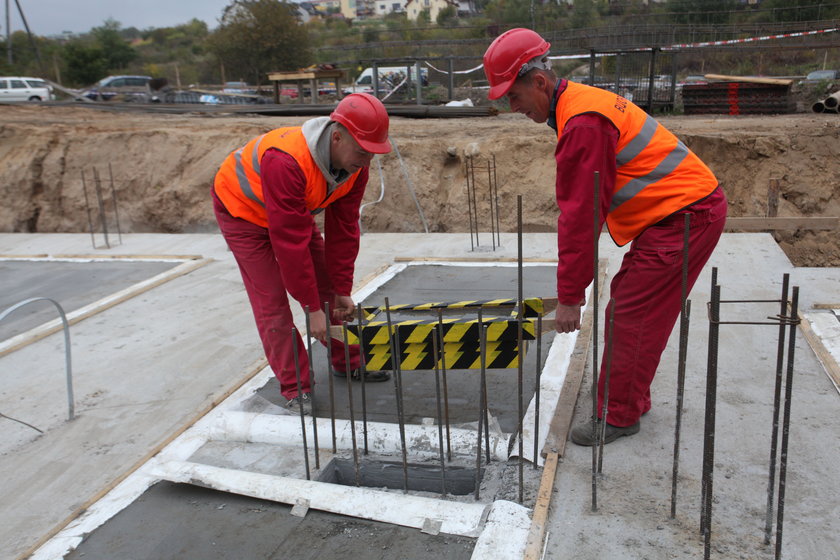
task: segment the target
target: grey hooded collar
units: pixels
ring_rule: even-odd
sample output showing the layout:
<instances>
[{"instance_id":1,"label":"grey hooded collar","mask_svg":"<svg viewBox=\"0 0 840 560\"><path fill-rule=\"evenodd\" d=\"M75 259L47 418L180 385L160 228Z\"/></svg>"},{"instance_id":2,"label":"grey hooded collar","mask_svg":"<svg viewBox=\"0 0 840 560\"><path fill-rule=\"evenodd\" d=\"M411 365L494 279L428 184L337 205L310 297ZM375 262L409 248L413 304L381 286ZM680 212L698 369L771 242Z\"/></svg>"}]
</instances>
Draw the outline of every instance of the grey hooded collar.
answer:
<instances>
[{"instance_id":1,"label":"grey hooded collar","mask_svg":"<svg viewBox=\"0 0 840 560\"><path fill-rule=\"evenodd\" d=\"M342 169L335 170L330 167L330 138L336 124L327 117L318 117L307 121L302 126L302 132L306 140L310 153L326 180L328 194L333 191L350 177L349 173Z\"/></svg>"}]
</instances>

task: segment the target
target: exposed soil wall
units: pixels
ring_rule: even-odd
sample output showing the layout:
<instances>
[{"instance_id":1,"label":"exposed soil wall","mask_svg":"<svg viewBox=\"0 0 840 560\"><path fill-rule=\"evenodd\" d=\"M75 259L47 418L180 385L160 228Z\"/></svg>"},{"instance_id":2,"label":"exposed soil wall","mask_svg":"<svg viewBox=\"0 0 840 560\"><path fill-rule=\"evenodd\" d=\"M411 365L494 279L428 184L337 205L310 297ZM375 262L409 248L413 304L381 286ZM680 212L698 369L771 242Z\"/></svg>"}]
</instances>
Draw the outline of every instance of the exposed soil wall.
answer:
<instances>
[{"instance_id":1,"label":"exposed soil wall","mask_svg":"<svg viewBox=\"0 0 840 560\"><path fill-rule=\"evenodd\" d=\"M254 136L273 128L303 123L305 118L189 114L181 115L115 112L79 107L0 106L0 161L3 171L0 232L86 232L89 226L81 172L85 172L89 208L98 208L93 189L94 169L98 172L110 210L110 164L117 196L120 225L123 232L205 232L217 229L208 196L217 167L227 154ZM553 150L555 142L550 130L519 115L504 114L496 117L460 119L392 119L391 134L399 149L381 158L382 182L374 162L365 201L372 202L379 198L381 181L386 189L383 201L363 209L363 227L368 231L422 231L422 223L410 192L413 188L431 231L461 232L470 230L466 188L468 155L473 158L480 230L489 230L488 163L495 155L495 178L498 188L502 231L516 230L516 195L523 194L524 228L528 231L551 231L555 226ZM779 179L781 195L779 216L840 216L840 116L833 114L798 114L777 116L733 117L664 117L659 119L705 160L721 180L729 199L731 216L764 216L767 208L767 190L771 179ZM802 266L840 266L840 244L836 231L777 234L777 239L795 264Z\"/></svg>"}]
</instances>

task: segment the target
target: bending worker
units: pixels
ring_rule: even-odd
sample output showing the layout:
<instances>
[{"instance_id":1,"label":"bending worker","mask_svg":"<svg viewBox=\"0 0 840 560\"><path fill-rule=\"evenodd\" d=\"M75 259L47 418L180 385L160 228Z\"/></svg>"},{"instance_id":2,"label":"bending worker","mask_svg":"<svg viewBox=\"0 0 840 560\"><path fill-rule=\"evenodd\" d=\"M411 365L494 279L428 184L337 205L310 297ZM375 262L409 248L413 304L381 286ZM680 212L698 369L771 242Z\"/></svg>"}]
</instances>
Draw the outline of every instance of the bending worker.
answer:
<instances>
[{"instance_id":1,"label":"bending worker","mask_svg":"<svg viewBox=\"0 0 840 560\"><path fill-rule=\"evenodd\" d=\"M217 173L212 191L215 214L222 233L238 264L251 305L267 359L278 381L288 409L310 413L312 380L306 351L301 336L292 337L293 321L286 291L308 311L311 335L324 342L329 333L323 303L329 301L330 323L339 325L342 319L352 319L355 309L351 294L355 260L360 246L359 209L368 179L368 168L374 154L390 152L388 134L389 118L383 104L372 95L357 93L344 97L329 117L319 117L307 121L301 126L276 129L254 139L228 156ZM331 338L331 357L335 376L346 376L345 352L342 343ZM359 378L359 346L349 348L352 378ZM296 344L300 367L302 394L298 394L293 344ZM367 372L366 381L386 381L390 376L386 371ZM323 211L325 240L315 222L314 215Z\"/></svg>"},{"instance_id":2,"label":"bending worker","mask_svg":"<svg viewBox=\"0 0 840 560\"><path fill-rule=\"evenodd\" d=\"M720 238L726 217L727 201L711 170L668 130L634 104L615 93L558 78L550 69L549 43L533 31L521 28L508 31L496 38L484 54L484 69L490 85L489 99L507 98L513 111L524 114L536 123L546 123L557 133L555 190L559 209L556 331L565 334L579 329L585 289L593 279L593 235L594 173L599 172L600 226L606 221L610 235L618 246L632 243L611 283L611 295L615 302L611 375L605 433L606 443L640 431L640 417L651 408L650 386L681 307L684 214L690 214L688 287L689 291ZM571 440L580 445L595 445L591 420L572 429ZM598 416L602 410L604 389L604 358L598 388ZM603 418L596 419L596 430L602 429Z\"/></svg>"}]
</instances>

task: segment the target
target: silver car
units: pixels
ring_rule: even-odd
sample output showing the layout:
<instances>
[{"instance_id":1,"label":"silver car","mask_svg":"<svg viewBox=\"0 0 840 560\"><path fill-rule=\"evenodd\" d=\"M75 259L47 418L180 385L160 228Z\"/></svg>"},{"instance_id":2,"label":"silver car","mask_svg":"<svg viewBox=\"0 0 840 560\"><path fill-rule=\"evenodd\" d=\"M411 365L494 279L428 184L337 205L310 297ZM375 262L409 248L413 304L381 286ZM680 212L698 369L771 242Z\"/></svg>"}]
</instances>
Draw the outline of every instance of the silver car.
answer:
<instances>
[{"instance_id":1,"label":"silver car","mask_svg":"<svg viewBox=\"0 0 840 560\"><path fill-rule=\"evenodd\" d=\"M27 101L31 102L50 101L54 99L53 88L45 81L39 78L23 77L0 77L0 102L10 102Z\"/></svg>"}]
</instances>

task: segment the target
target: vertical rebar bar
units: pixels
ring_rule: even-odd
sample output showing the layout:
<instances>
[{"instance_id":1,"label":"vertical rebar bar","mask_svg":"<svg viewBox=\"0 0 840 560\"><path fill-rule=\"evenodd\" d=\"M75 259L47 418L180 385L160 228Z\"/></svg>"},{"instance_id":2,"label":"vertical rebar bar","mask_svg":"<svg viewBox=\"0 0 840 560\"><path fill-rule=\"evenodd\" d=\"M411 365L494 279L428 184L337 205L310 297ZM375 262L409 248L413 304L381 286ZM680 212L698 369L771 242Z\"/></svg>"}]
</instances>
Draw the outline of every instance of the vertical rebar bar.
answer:
<instances>
[{"instance_id":1,"label":"vertical rebar bar","mask_svg":"<svg viewBox=\"0 0 840 560\"><path fill-rule=\"evenodd\" d=\"M315 466L316 470L320 469L320 463L317 422L315 418L315 374L312 350L312 345L311 330L309 314L310 309L308 305L304 306L305 317L305 322L307 346L307 353L309 366L310 386L310 397L312 400L312 409L313 439L315 454Z\"/></svg>"},{"instance_id":2,"label":"vertical rebar bar","mask_svg":"<svg viewBox=\"0 0 840 560\"><path fill-rule=\"evenodd\" d=\"M501 247L500 230L500 216L499 212L498 191L498 184L496 172L496 161L495 154L492 155L493 169L493 185L495 205L495 217L496 223L497 241L497 245Z\"/></svg>"},{"instance_id":3,"label":"vertical rebar bar","mask_svg":"<svg viewBox=\"0 0 840 560\"><path fill-rule=\"evenodd\" d=\"M296 377L298 405L301 427L305 467L306 471L306 479L311 481L306 431L303 402L303 394L301 382L301 370L297 343L298 339L298 332L296 328L292 327L291 334Z\"/></svg>"},{"instance_id":4,"label":"vertical rebar bar","mask_svg":"<svg viewBox=\"0 0 840 560\"><path fill-rule=\"evenodd\" d=\"M364 454L367 455L369 451L367 418L366 395L366 361L364 349L363 330L364 315L361 303L357 305L358 328L359 348L360 360L359 369L361 385L363 423L363 438Z\"/></svg>"},{"instance_id":5,"label":"vertical rebar bar","mask_svg":"<svg viewBox=\"0 0 840 560\"><path fill-rule=\"evenodd\" d=\"M674 445L672 469L671 518L674 519L676 515L676 505L679 463L679 452L681 425L681 420L684 397L685 374L689 326L689 304L687 300L688 286L689 243L690 237L690 224L691 214L687 212L684 216L684 224L681 290L680 332L679 347L675 425Z\"/></svg>"},{"instance_id":6,"label":"vertical rebar bar","mask_svg":"<svg viewBox=\"0 0 840 560\"><path fill-rule=\"evenodd\" d=\"M608 411L609 391L613 343L614 311L615 311L615 298L610 298L609 305L608 330L606 340L605 373L604 395L602 401L602 417L601 428L598 440L599 444L599 453L597 470L599 474L602 473L602 469Z\"/></svg>"},{"instance_id":7,"label":"vertical rebar bar","mask_svg":"<svg viewBox=\"0 0 840 560\"><path fill-rule=\"evenodd\" d=\"M780 560L782 551L782 541L788 456L788 449L791 411L796 329L799 322L798 308L799 286L793 286L790 313L790 328L788 344L787 367L785 382L785 391L784 414L782 429L782 440L780 456L778 501L777 516L777 524L775 548L775 559Z\"/></svg>"},{"instance_id":8,"label":"vertical rebar bar","mask_svg":"<svg viewBox=\"0 0 840 560\"><path fill-rule=\"evenodd\" d=\"M600 184L599 171L594 171L594 225L593 258L593 290L592 294L593 318L592 344L593 348L592 373L592 387L591 391L592 405L592 435L595 439L597 432L597 402L599 370L598 365L598 327L599 323L598 314L599 282L598 275L599 261L600 215ZM591 508L592 512L597 511L597 446L592 445L592 462L591 485L592 501Z\"/></svg>"},{"instance_id":9,"label":"vertical rebar bar","mask_svg":"<svg viewBox=\"0 0 840 560\"><path fill-rule=\"evenodd\" d=\"M384 299L385 305L387 326L388 328L392 370L394 378L396 403L401 443L402 458L404 475L404 493L408 493L407 453L403 412L402 388L400 383L399 366L400 358L397 333L392 324L389 300L387 297Z\"/></svg>"},{"instance_id":10,"label":"vertical rebar bar","mask_svg":"<svg viewBox=\"0 0 840 560\"><path fill-rule=\"evenodd\" d=\"M482 309L479 307L478 314L479 340L480 348L481 380L481 388L484 405L482 409L482 413L485 427L484 434L486 462L489 464L491 460L490 445L490 433L488 385L486 379L486 354L487 350L486 329L482 316Z\"/></svg>"},{"instance_id":11,"label":"vertical rebar bar","mask_svg":"<svg viewBox=\"0 0 840 560\"><path fill-rule=\"evenodd\" d=\"M467 194L468 209L470 233L471 251L473 251L477 244L477 231L474 235L474 216L472 189L475 187L470 184L475 181L474 180L473 157L469 156L466 161L467 172L466 176ZM473 238L475 234L475 243Z\"/></svg>"},{"instance_id":12,"label":"vertical rebar bar","mask_svg":"<svg viewBox=\"0 0 840 560\"><path fill-rule=\"evenodd\" d=\"M102 195L102 191L100 178L97 169L93 168L94 180L94 189L96 194L100 217L100 221L103 231L106 248L110 248L108 237L107 225L107 221L105 213L104 201Z\"/></svg>"},{"instance_id":13,"label":"vertical rebar bar","mask_svg":"<svg viewBox=\"0 0 840 560\"><path fill-rule=\"evenodd\" d=\"M517 345L518 357L517 361L518 429L519 438L518 447L518 474L519 490L518 495L519 503L523 503L524 499L524 450L523 427L524 412L523 407L523 366L525 355L523 336L523 315L524 311L523 292L523 248L522 215L522 194L517 196L517 278L518 300L517 329Z\"/></svg>"},{"instance_id":14,"label":"vertical rebar bar","mask_svg":"<svg viewBox=\"0 0 840 560\"><path fill-rule=\"evenodd\" d=\"M539 446L540 405L541 362L542 323L542 314L537 315L536 336L536 344L535 389L535 414L534 431L533 468L538 470Z\"/></svg>"},{"instance_id":15,"label":"vertical rebar bar","mask_svg":"<svg viewBox=\"0 0 840 560\"><path fill-rule=\"evenodd\" d=\"M438 341L438 333L436 330L431 332L433 351L435 378L435 386L436 406L438 433L439 455L441 470L441 492L443 496L447 496L446 481L446 467L444 447L443 428L443 417L441 401L440 370L439 366L441 354L440 349L442 345Z\"/></svg>"},{"instance_id":16,"label":"vertical rebar bar","mask_svg":"<svg viewBox=\"0 0 840 560\"><path fill-rule=\"evenodd\" d=\"M84 171L83 169L81 172L81 177L83 185L83 192L86 206L86 210L89 226L90 235L91 235L92 248L96 250L95 238L90 206L87 192L86 187L86 183Z\"/></svg>"},{"instance_id":17,"label":"vertical rebar bar","mask_svg":"<svg viewBox=\"0 0 840 560\"><path fill-rule=\"evenodd\" d=\"M479 358L481 366L479 385L479 408L477 428L476 455L476 465L475 480L474 499L478 501L480 494L480 472L481 466L482 444L483 427L485 416L485 394L484 390L485 372L484 349L484 340L482 310L479 306L477 314L477 326L479 338Z\"/></svg>"},{"instance_id":18,"label":"vertical rebar bar","mask_svg":"<svg viewBox=\"0 0 840 560\"><path fill-rule=\"evenodd\" d=\"M118 210L116 193L114 183L112 168L112 164L109 162L108 166L109 170L111 191L112 196L112 200L119 243L122 244L121 233Z\"/></svg>"},{"instance_id":19,"label":"vertical rebar bar","mask_svg":"<svg viewBox=\"0 0 840 560\"><path fill-rule=\"evenodd\" d=\"M324 302L323 307L326 319L326 327L327 329L325 337L326 354L327 358L327 371L329 395L330 413L332 437L332 450L333 454L337 453L336 434L336 418L335 407L334 384L332 369L332 351L331 353L332 339L330 329L331 323L329 302Z\"/></svg>"},{"instance_id":20,"label":"vertical rebar bar","mask_svg":"<svg viewBox=\"0 0 840 560\"><path fill-rule=\"evenodd\" d=\"M786 325L782 319L786 316L788 309L789 274L785 273L783 277L783 281L779 315L780 319L778 339L776 373L775 380L770 459L768 473L767 504L766 508L764 544L769 546L772 532L774 498L779 426L781 403L781 391L783 376L785 349Z\"/></svg>"},{"instance_id":21,"label":"vertical rebar bar","mask_svg":"<svg viewBox=\"0 0 840 560\"><path fill-rule=\"evenodd\" d=\"M714 458L717 374L720 310L720 286L716 284L712 288L712 299L710 309L709 344L705 415L703 460L702 493L701 530L704 537L704 560L708 560L711 554L713 487ZM712 273L716 278L716 270Z\"/></svg>"},{"instance_id":22,"label":"vertical rebar bar","mask_svg":"<svg viewBox=\"0 0 840 560\"><path fill-rule=\"evenodd\" d=\"M494 204L492 180L492 172L489 157L487 163L488 185L488 196L490 207L490 222L491 240L493 251L496 249L496 237L494 215Z\"/></svg>"},{"instance_id":23,"label":"vertical rebar bar","mask_svg":"<svg viewBox=\"0 0 840 560\"><path fill-rule=\"evenodd\" d=\"M437 311L438 317L438 335L441 347L440 349L441 355L441 375L443 384L444 416L446 427L446 436L447 460L451 461L452 459L450 422L449 415L448 388L447 379L446 356L446 349L442 315L442 311L439 307Z\"/></svg>"},{"instance_id":24,"label":"vertical rebar bar","mask_svg":"<svg viewBox=\"0 0 840 560\"><path fill-rule=\"evenodd\" d=\"M351 431L351 435L352 449L355 473L355 482L356 486L360 486L360 470L355 425L354 407L352 389L352 373L350 363L350 356L348 338L347 333L348 333L346 321L342 320L342 329L344 350L346 379L349 413L349 420Z\"/></svg>"}]
</instances>

